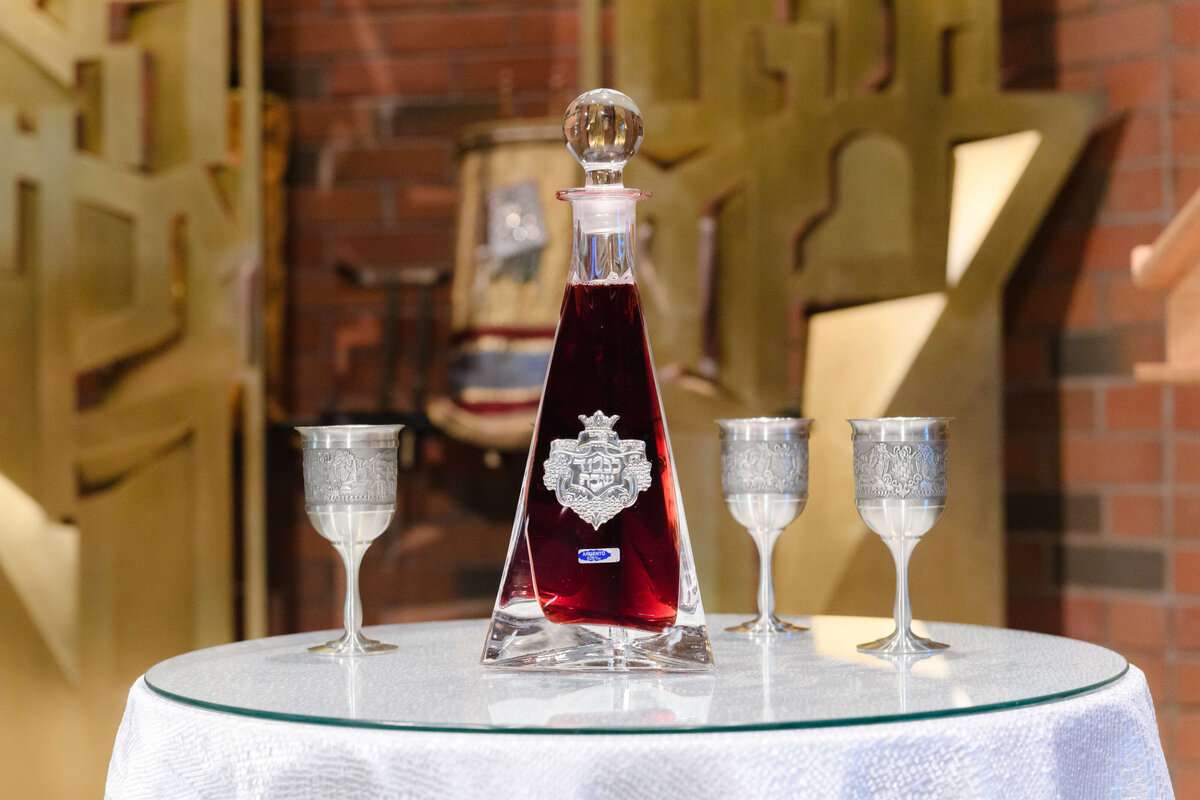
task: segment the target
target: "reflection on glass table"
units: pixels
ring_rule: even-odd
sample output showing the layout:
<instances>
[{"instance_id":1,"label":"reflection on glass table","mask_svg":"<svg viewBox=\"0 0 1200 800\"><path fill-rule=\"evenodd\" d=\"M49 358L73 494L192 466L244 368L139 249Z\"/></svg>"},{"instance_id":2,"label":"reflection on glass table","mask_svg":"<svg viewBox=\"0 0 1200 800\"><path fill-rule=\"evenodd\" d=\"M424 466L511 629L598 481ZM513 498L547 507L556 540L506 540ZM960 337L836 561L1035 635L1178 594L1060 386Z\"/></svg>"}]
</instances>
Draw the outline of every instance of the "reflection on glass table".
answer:
<instances>
[{"instance_id":1,"label":"reflection on glass table","mask_svg":"<svg viewBox=\"0 0 1200 800\"><path fill-rule=\"evenodd\" d=\"M399 645L398 651L349 664L313 658L297 646L313 634L299 634L239 643L193 652L160 663L146 673L147 684L158 693L189 704L251 716L351 726L489 732L560 730L581 732L620 733L822 727L959 715L1032 704L1082 693L1115 681L1129 669L1125 658L1099 646L1044 634L948 623L913 623L917 634L955 642L955 648L917 659L860 653L855 644L887 633L893 622L885 619L819 616L800 620L813 628L809 635L764 641L722 631L737 619L728 615L709 615L716 668L710 673L686 675L628 675L543 673L495 670L478 665L478 644L488 622L479 620L385 626L371 632Z\"/></svg>"}]
</instances>

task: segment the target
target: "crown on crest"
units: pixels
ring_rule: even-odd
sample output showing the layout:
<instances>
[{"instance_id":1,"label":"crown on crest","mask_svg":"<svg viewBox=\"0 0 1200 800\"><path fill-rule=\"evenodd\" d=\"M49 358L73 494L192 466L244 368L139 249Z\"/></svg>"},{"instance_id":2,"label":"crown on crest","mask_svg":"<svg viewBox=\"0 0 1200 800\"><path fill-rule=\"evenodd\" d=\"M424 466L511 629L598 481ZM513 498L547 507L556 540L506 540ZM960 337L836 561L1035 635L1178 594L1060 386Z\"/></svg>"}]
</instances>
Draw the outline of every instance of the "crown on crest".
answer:
<instances>
[{"instance_id":1,"label":"crown on crest","mask_svg":"<svg viewBox=\"0 0 1200 800\"><path fill-rule=\"evenodd\" d=\"M578 419L585 425L585 431L611 431L615 422L619 419L619 415L614 415L610 417L605 416L601 410L597 410L594 414L589 417L582 415L578 415Z\"/></svg>"}]
</instances>

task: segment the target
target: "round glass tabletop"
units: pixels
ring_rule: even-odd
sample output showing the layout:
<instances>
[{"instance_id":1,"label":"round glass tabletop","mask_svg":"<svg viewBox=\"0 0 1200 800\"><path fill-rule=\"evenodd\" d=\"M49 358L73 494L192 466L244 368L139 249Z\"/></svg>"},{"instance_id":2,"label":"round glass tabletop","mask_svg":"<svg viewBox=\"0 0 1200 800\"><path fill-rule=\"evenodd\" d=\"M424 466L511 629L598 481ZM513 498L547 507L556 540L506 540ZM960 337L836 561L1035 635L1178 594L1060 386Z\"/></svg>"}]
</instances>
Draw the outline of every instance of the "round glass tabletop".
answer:
<instances>
[{"instance_id":1,"label":"round glass tabletop","mask_svg":"<svg viewBox=\"0 0 1200 800\"><path fill-rule=\"evenodd\" d=\"M951 644L951 649L921 656L875 656L858 652L855 645L889 633L891 619L821 616L796 619L812 630L779 638L751 637L722 630L743 618L727 615L707 616L716 666L711 672L691 674L617 674L506 671L478 664L488 626L486 619L384 626L367 629L368 635L400 646L391 653L347 659L307 653L307 646L332 638L330 633L303 633L236 643L188 653L159 663L146 673L147 685L162 695L191 705L258 717L359 727L482 732L648 733L822 727L960 715L1032 704L1076 695L1105 685L1123 676L1129 667L1124 657L1096 645L1050 635L952 623L914 623L914 632Z\"/></svg>"}]
</instances>

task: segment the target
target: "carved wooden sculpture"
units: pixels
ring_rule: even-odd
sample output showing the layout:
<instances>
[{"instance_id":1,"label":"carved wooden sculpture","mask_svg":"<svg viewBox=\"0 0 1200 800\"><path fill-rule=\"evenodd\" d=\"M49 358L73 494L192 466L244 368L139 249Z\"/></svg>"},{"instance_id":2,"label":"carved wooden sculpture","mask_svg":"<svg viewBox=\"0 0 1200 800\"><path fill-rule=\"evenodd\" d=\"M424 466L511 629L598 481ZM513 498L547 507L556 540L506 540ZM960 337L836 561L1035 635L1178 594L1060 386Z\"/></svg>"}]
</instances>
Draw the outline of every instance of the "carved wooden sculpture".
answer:
<instances>
[{"instance_id":1,"label":"carved wooden sculpture","mask_svg":"<svg viewBox=\"0 0 1200 800\"><path fill-rule=\"evenodd\" d=\"M796 529L779 540L776 585L781 611L886 613L892 589L888 552L868 535L854 508L847 416L953 415L949 510L912 570L914 604L942 618L994 623L1002 621L1000 306L1004 283L1080 150L1097 109L1090 98L999 90L997 3L945 0L752 2L618 0L615 86L638 100L646 121L645 160L630 167L627 183L655 192L641 219L654 230L648 256L665 291L646 291L658 363L680 378L664 388L704 595L714 609L747 607L755 585L750 544L721 507L716 429L711 418L770 414L798 405L814 424L809 506Z\"/></svg>"},{"instance_id":2,"label":"carved wooden sculpture","mask_svg":"<svg viewBox=\"0 0 1200 800\"><path fill-rule=\"evenodd\" d=\"M254 299L249 289L258 260L260 202L257 3L0 0L0 307L0 574L1 680L8 689L0 722L0 768L11 796L70 797L99 794L110 745L129 683L155 661L185 650L229 640L238 628L261 634L264 609L260 490L261 383L250 336ZM235 606L235 561L240 561L245 579L242 607ZM233 445L239 433L247 456L239 465ZM235 527L250 544L239 559Z\"/></svg>"}]
</instances>

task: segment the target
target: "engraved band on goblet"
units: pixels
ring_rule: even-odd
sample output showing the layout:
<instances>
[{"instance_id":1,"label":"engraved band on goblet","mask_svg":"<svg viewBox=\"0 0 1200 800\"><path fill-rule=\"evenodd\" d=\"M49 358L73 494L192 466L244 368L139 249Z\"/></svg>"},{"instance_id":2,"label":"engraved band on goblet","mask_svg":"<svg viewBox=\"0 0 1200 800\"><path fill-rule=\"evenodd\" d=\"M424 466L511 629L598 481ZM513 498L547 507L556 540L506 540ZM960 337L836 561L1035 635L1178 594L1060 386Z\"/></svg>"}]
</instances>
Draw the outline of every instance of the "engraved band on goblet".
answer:
<instances>
[{"instance_id":1,"label":"engraved band on goblet","mask_svg":"<svg viewBox=\"0 0 1200 800\"><path fill-rule=\"evenodd\" d=\"M802 513L808 497L808 441L811 419L789 418L748 418L716 420L721 429L722 465L722 486L727 506L735 520L747 528L755 542L759 553L758 618L727 630L755 634L786 634L807 629L779 619L774 615L774 597L771 566L773 549L780 532Z\"/></svg>"},{"instance_id":2,"label":"engraved band on goblet","mask_svg":"<svg viewBox=\"0 0 1200 800\"><path fill-rule=\"evenodd\" d=\"M892 417L850 420L854 453L855 501L859 514L870 529L880 536L893 555L896 571L896 585L893 612L895 630L889 636L859 646L859 650L880 654L914 654L943 649L948 646L913 634L911 630L912 615L908 589L908 565L912 550L928 530L940 519L945 507L947 491L947 454L949 417Z\"/></svg>"},{"instance_id":3,"label":"engraved band on goblet","mask_svg":"<svg viewBox=\"0 0 1200 800\"><path fill-rule=\"evenodd\" d=\"M362 559L371 542L387 528L395 512L398 465L397 455L398 435L403 425L340 425L300 427L306 508L310 520L319 533L334 544L342 558L346 573L346 594L343 612L345 633L339 639L309 648L311 652L340 656L387 652L397 648L365 637L361 632L362 612L358 577Z\"/></svg>"}]
</instances>

